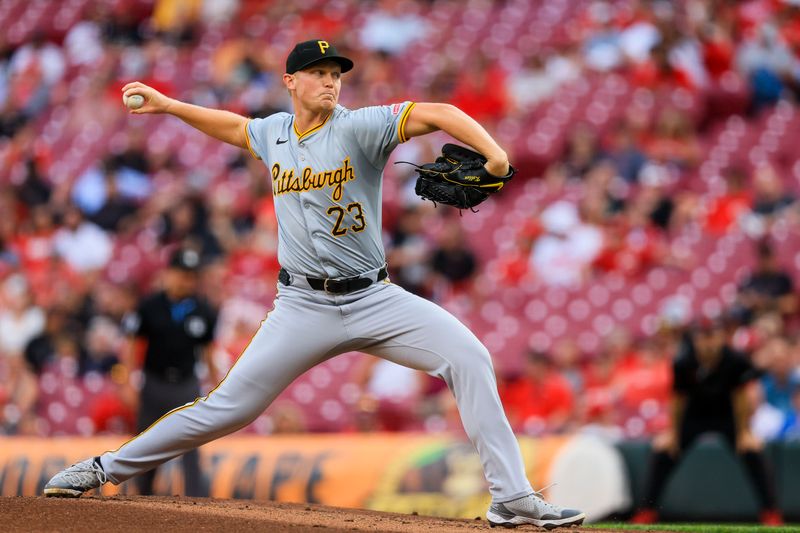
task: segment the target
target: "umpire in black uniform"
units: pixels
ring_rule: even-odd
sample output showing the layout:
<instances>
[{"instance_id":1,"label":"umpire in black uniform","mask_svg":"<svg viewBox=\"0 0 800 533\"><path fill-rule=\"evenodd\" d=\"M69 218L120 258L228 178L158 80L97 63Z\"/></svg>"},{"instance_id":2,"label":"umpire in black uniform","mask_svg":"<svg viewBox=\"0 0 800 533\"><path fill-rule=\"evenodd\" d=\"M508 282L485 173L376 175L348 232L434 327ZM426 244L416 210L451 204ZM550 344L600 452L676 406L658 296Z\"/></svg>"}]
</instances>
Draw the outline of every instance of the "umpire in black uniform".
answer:
<instances>
[{"instance_id":1,"label":"umpire in black uniform","mask_svg":"<svg viewBox=\"0 0 800 533\"><path fill-rule=\"evenodd\" d=\"M658 519L657 505L670 474L701 435L711 432L719 434L743 462L758 497L761 510L761 521L766 525L780 525L782 519L776 507L776 495L761 451L762 445L750 432L749 423L754 408L745 386L758 377L758 372L746 356L730 347L726 325L722 319L697 321L684 336L673 364L673 395L671 409L671 429L654 441L651 469L645 496L644 507L633 518L634 523L655 523Z\"/></svg>"},{"instance_id":2,"label":"umpire in black uniform","mask_svg":"<svg viewBox=\"0 0 800 533\"><path fill-rule=\"evenodd\" d=\"M123 358L130 369L135 366L136 339L146 342L143 364L143 384L139 392L137 432L143 431L170 410L193 401L200 396L200 386L195 367L199 358L205 359L211 382L215 383L219 380L210 350L218 314L197 292L201 257L195 250L179 249L172 256L168 267L163 273L161 290L144 298L139 304L137 310L124 318L122 327L130 337ZM182 457L186 496L207 496L200 471L198 450L193 450ZM152 494L156 469L140 475L137 481L140 494Z\"/></svg>"}]
</instances>

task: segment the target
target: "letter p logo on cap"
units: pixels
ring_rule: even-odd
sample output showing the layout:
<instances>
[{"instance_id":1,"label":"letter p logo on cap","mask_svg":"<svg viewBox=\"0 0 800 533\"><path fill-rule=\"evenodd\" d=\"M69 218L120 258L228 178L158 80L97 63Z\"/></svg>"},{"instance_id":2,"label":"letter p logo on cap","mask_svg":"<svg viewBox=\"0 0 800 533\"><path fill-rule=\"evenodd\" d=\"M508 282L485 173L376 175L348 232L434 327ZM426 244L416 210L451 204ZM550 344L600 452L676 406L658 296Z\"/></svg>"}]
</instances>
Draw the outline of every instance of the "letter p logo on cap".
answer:
<instances>
[{"instance_id":1,"label":"letter p logo on cap","mask_svg":"<svg viewBox=\"0 0 800 533\"><path fill-rule=\"evenodd\" d=\"M326 49L330 46L327 41L325 41L319 40L321 41L317 41L317 43L319 47L322 54L326 54Z\"/></svg>"}]
</instances>

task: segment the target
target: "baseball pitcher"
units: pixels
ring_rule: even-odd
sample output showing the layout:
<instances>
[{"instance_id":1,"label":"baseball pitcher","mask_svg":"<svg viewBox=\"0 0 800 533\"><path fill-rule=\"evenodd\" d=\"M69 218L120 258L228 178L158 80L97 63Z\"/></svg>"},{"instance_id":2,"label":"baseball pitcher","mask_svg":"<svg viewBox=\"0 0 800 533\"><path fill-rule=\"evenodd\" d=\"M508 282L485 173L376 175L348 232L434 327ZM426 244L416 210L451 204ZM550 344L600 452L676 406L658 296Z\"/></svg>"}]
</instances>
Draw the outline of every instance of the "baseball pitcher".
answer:
<instances>
[{"instance_id":1,"label":"baseball pitcher","mask_svg":"<svg viewBox=\"0 0 800 533\"><path fill-rule=\"evenodd\" d=\"M108 481L117 484L197 447L248 425L298 376L314 366L344 352L360 351L443 378L456 398L464 428L478 452L493 500L486 516L492 526L530 524L550 528L583 523L584 513L547 503L529 484L518 444L502 409L489 352L460 321L438 306L389 282L381 236L382 172L394 147L410 138L442 130L475 151L447 144L437 162L419 167L418 192L422 197L468 209L502 187L513 174L505 153L477 121L448 104L407 102L351 110L338 105L342 77L354 64L323 39L298 43L288 56L283 81L291 97L294 114L280 112L264 118L247 118L230 112L204 108L172 99L138 81L123 87L124 96L142 95L144 104L130 113L169 113L210 136L246 150L265 164L271 185L279 229L279 290L274 306L225 378L208 394L170 412L117 449L76 464L54 476L43 490L46 496L75 497Z\"/></svg>"}]
</instances>

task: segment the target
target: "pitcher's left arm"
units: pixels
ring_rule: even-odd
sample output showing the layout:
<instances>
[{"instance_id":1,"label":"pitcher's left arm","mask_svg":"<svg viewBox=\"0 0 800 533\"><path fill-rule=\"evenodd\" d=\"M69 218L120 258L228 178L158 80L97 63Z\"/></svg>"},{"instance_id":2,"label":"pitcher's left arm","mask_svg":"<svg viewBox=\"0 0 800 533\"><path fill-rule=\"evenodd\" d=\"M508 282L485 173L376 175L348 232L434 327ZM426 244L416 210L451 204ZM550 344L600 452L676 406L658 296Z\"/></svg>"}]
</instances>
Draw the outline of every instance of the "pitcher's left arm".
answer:
<instances>
[{"instance_id":1,"label":"pitcher's left arm","mask_svg":"<svg viewBox=\"0 0 800 533\"><path fill-rule=\"evenodd\" d=\"M438 103L416 103L410 111L405 125L404 136L408 138L424 135L439 130L443 131L482 154L487 160L485 167L490 174L497 176L505 176L509 171L509 161L506 153L480 124L460 109L450 104Z\"/></svg>"}]
</instances>

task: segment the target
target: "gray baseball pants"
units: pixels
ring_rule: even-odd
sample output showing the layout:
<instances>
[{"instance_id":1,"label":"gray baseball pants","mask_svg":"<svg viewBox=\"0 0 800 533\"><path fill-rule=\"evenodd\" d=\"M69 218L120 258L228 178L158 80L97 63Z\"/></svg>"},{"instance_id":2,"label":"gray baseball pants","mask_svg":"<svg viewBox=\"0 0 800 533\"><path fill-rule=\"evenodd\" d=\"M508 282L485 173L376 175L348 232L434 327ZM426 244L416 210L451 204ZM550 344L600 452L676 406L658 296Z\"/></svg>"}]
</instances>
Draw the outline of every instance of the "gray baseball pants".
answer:
<instances>
[{"instance_id":1,"label":"gray baseball pants","mask_svg":"<svg viewBox=\"0 0 800 533\"><path fill-rule=\"evenodd\" d=\"M440 307L385 281L376 283L363 290L343 295L333 295L301 286L294 281L292 286L280 285L274 308L266 317L244 352L219 385L207 395L170 412L143 432L117 449L101 456L102 465L109 479L116 484L149 470L168 460L242 428L258 417L290 383L310 368L341 353L360 351L442 378L454 394L465 430L478 452L494 502L506 502L532 493L519 447L507 420L497 390L490 354L477 338L456 318Z\"/></svg>"}]
</instances>

